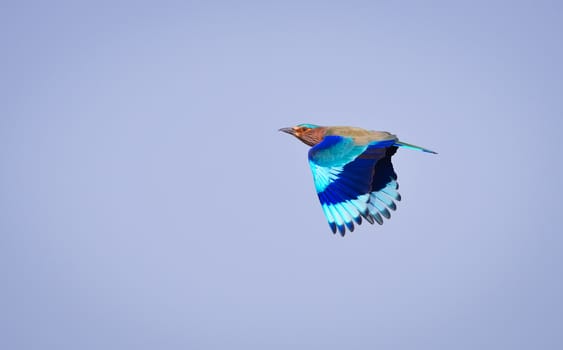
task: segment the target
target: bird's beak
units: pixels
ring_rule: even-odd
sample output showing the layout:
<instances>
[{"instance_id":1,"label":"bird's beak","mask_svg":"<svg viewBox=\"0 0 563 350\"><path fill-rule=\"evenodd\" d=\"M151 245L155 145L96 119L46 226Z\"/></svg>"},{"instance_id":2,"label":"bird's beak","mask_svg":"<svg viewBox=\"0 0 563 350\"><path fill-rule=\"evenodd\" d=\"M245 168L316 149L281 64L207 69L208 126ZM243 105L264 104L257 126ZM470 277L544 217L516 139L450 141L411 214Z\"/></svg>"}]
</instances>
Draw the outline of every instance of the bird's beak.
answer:
<instances>
[{"instance_id":1,"label":"bird's beak","mask_svg":"<svg viewBox=\"0 0 563 350\"><path fill-rule=\"evenodd\" d=\"M280 128L279 131L287 133L293 135L295 134L295 130L294 129L290 127L285 127L287 128Z\"/></svg>"}]
</instances>

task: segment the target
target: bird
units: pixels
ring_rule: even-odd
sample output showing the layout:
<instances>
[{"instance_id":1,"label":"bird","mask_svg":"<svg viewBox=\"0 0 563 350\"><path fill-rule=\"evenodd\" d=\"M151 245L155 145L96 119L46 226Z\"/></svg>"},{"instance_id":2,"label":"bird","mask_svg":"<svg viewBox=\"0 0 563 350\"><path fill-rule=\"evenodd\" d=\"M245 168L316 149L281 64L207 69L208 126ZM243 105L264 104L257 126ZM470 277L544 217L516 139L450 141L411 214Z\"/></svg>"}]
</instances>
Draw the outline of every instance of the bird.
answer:
<instances>
[{"instance_id":1,"label":"bird","mask_svg":"<svg viewBox=\"0 0 563 350\"><path fill-rule=\"evenodd\" d=\"M390 211L395 211L397 207L395 202L401 200L397 178L391 159L398 148L402 148L437 154L431 150L400 141L397 136L385 131L373 131L351 126L321 126L313 124L299 124L292 127L281 128L279 131L292 135L310 147L308 154L308 161L313 177L315 188L324 214L333 233L339 232L342 237L346 234L346 230L354 231L354 223L361 225L363 219L371 223L383 224L383 218L390 219L391 215Z\"/></svg>"}]
</instances>

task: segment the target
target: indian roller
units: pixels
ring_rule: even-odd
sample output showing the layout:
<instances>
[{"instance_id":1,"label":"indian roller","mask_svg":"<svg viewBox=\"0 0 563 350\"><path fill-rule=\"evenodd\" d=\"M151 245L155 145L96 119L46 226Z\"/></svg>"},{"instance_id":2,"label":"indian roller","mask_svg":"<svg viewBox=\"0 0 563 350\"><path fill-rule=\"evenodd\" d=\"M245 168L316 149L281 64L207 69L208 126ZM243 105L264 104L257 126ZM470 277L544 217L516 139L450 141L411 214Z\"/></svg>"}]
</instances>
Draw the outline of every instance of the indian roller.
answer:
<instances>
[{"instance_id":1,"label":"indian roller","mask_svg":"<svg viewBox=\"0 0 563 350\"><path fill-rule=\"evenodd\" d=\"M400 141L395 135L384 131L373 131L347 126L320 126L312 124L300 124L294 127L282 128L278 130L294 136L310 147L308 154L309 165L312 171L315 188L323 210L333 233L339 232L344 237L346 230L354 231L354 221L360 226L362 218L371 223L383 224L383 218L389 219L391 215L389 210L396 210L395 201L401 201L401 196L398 191L397 175L394 170L391 159L399 147L436 154L434 151Z\"/></svg>"}]
</instances>

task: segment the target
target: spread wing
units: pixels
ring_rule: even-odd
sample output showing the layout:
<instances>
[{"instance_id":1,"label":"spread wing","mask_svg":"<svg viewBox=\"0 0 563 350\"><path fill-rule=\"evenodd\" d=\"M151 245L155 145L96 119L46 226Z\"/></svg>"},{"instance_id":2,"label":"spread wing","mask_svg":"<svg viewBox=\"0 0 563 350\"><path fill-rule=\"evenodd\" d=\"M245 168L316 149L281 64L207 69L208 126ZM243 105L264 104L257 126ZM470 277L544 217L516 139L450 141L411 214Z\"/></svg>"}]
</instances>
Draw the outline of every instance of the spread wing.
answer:
<instances>
[{"instance_id":1,"label":"spread wing","mask_svg":"<svg viewBox=\"0 0 563 350\"><path fill-rule=\"evenodd\" d=\"M361 224L363 218L373 224L374 222L383 223L382 217L390 218L389 209L396 210L394 200L400 200L397 188L396 176L391 163L391 156L396 152L395 139L372 141L366 144L360 144L351 137L330 135L324 138L322 142L311 148L309 152L309 162L313 175L316 190L324 213L333 232L339 231L344 236L347 227L350 231L354 231L354 222Z\"/></svg>"}]
</instances>

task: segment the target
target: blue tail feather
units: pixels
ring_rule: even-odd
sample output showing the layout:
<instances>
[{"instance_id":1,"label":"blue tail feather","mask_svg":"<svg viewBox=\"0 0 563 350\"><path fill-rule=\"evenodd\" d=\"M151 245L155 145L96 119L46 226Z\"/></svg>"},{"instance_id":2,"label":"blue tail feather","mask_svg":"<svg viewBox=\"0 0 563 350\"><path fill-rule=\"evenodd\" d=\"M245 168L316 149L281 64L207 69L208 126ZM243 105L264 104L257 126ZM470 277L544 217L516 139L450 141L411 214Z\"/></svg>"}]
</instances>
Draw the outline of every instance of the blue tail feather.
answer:
<instances>
[{"instance_id":1,"label":"blue tail feather","mask_svg":"<svg viewBox=\"0 0 563 350\"><path fill-rule=\"evenodd\" d=\"M400 141L396 141L394 145L395 146L409 149L421 151L428 153L437 154L437 152L418 146L410 144Z\"/></svg>"}]
</instances>

